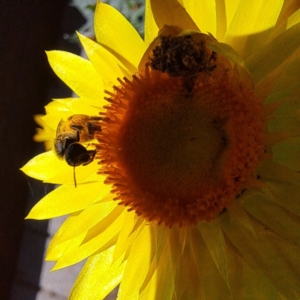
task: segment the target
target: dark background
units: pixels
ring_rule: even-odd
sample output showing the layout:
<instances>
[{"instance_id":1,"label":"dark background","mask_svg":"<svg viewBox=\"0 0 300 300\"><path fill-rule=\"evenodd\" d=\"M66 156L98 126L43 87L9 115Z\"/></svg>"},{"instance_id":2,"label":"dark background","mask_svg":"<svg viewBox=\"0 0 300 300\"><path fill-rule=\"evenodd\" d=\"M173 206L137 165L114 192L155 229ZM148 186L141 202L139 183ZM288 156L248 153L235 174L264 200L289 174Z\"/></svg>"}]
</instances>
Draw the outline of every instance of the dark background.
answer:
<instances>
[{"instance_id":1,"label":"dark background","mask_svg":"<svg viewBox=\"0 0 300 300\"><path fill-rule=\"evenodd\" d=\"M51 70L46 59L45 50L60 49L79 53L80 49L77 44L71 44L63 39L63 33L73 33L84 21L79 12L68 4L68 0L18 0L6 1L0 0L0 129L1 146L0 151L0 299L33 300L39 288L39 277L43 256L44 246L47 235L47 221L41 221L23 220L31 207L53 187L27 177L18 169L35 155L43 151L43 146L32 141L32 137L35 132L36 125L33 120L33 115L44 113L44 105L51 101L51 97L66 97L70 95L70 91L58 80Z\"/></svg>"}]
</instances>

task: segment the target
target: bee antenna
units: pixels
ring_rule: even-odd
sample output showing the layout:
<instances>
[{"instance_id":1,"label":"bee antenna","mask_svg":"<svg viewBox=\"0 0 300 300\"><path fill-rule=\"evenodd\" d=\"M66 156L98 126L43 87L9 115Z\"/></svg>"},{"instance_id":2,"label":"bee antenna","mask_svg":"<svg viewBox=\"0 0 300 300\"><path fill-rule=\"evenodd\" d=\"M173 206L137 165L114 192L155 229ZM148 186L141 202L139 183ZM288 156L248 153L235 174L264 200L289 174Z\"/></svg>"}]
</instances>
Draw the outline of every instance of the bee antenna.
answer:
<instances>
[{"instance_id":1,"label":"bee antenna","mask_svg":"<svg viewBox=\"0 0 300 300\"><path fill-rule=\"evenodd\" d=\"M74 164L73 173L74 183L75 189L77 186L76 177L75 170L75 166Z\"/></svg>"}]
</instances>

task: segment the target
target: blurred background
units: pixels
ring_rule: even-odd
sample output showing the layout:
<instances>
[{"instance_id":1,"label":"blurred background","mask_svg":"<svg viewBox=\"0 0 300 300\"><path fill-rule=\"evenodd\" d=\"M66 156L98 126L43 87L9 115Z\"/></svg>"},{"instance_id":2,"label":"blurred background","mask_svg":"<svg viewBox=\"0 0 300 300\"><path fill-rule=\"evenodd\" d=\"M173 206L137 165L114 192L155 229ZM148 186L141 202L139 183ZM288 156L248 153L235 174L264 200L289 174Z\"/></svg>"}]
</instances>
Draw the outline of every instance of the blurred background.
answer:
<instances>
[{"instance_id":1,"label":"blurred background","mask_svg":"<svg viewBox=\"0 0 300 300\"><path fill-rule=\"evenodd\" d=\"M36 125L33 120L33 114L45 114L44 107L53 98L71 97L72 93L56 76L49 67L44 50L63 50L82 55L82 51L75 34L76 30L92 38L94 36L93 29L93 17L96 0L20 0L8 1L0 0L0 92L0 135L1 139L0 156L0 300L62 300L67 299L72 286L84 262L68 268L50 273L53 263L44 261L44 253L51 238L65 218L59 218L49 221L24 220L31 207L56 186L42 183L26 176L18 169L34 156L44 151L43 145L33 142L32 137L35 133ZM103 1L116 7L133 25L143 37L144 5L144 0L109 0ZM116 291L106 298L115 299Z\"/></svg>"}]
</instances>

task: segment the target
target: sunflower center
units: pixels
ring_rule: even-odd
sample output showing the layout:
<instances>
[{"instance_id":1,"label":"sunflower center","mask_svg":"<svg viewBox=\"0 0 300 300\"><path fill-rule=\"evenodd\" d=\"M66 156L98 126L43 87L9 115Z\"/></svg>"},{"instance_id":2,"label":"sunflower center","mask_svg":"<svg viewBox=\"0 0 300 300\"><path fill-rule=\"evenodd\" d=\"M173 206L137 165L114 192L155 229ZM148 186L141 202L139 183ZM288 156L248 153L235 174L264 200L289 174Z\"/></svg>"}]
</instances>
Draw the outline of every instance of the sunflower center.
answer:
<instances>
[{"instance_id":1,"label":"sunflower center","mask_svg":"<svg viewBox=\"0 0 300 300\"><path fill-rule=\"evenodd\" d=\"M102 165L101 173L107 174L107 182L114 186L113 191L116 195L115 199L150 222L163 223L168 226L178 225L180 226L193 225L202 220L209 221L219 214L230 202L235 200L243 189L247 188L256 178L255 170L264 146L263 135L262 106L251 90L244 87L223 64L210 68L211 56L201 53L202 63L207 66L197 70L193 59L189 69L184 68L183 74L177 71L166 71L165 64L158 64L155 56L141 73L133 76L132 80L124 78L107 99L110 103L105 114L106 118L102 125L102 131L99 135L98 156ZM155 49L156 55L162 49ZM190 44L190 39L186 39Z\"/></svg>"},{"instance_id":2,"label":"sunflower center","mask_svg":"<svg viewBox=\"0 0 300 300\"><path fill-rule=\"evenodd\" d=\"M119 156L131 178L143 191L151 193L154 197L183 199L189 197L199 197L207 188L207 178L217 180L220 175L220 161L226 149L226 135L224 127L225 120L217 119L212 110L202 104L209 100L207 95L188 92L182 83L182 79L161 78L159 83L151 89L147 88L147 93L142 93L132 102L120 131L119 150Z\"/></svg>"}]
</instances>

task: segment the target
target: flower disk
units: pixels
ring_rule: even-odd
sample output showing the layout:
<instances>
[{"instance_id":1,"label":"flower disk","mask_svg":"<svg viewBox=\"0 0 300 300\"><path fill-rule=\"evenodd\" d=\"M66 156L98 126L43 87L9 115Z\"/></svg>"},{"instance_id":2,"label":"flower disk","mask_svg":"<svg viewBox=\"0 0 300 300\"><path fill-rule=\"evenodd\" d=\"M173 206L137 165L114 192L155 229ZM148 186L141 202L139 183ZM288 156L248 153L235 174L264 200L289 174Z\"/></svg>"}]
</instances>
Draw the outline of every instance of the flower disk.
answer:
<instances>
[{"instance_id":1,"label":"flower disk","mask_svg":"<svg viewBox=\"0 0 300 300\"><path fill-rule=\"evenodd\" d=\"M202 220L210 221L218 215L247 188L257 184L256 173L257 165L264 153L263 107L252 91L238 79L238 73L226 58L218 56L214 53L215 67L194 71L195 74L187 75L186 68L183 74L153 69L153 57L146 65L143 71L129 79L119 80L120 86L115 88L115 93L106 92L111 96L105 99L111 103L105 107L108 111L104 114L109 121L102 123L102 131L98 136L98 157L102 166L100 173L108 175L106 182L114 185L113 191L116 195L115 199L150 222L162 223L169 227L176 225L180 227L193 225ZM180 38L176 46L183 53L180 43L185 46L184 42L195 38L190 35L188 39ZM165 59L166 55L156 47L154 53L158 62L157 53L162 53L161 60ZM207 66L212 59L211 55L198 55L208 60ZM172 64L176 69L176 54ZM171 38L161 40L170 42ZM194 61L192 56L187 61Z\"/></svg>"}]
</instances>

